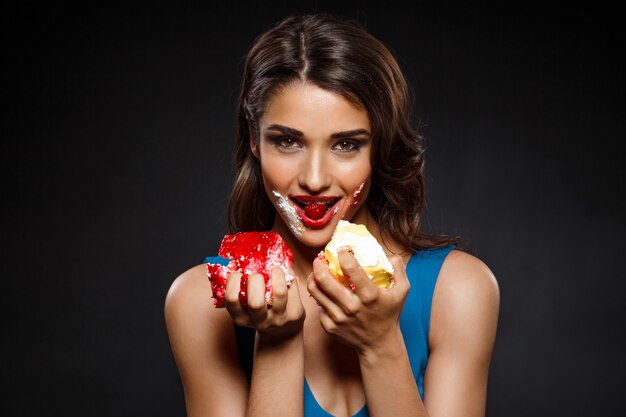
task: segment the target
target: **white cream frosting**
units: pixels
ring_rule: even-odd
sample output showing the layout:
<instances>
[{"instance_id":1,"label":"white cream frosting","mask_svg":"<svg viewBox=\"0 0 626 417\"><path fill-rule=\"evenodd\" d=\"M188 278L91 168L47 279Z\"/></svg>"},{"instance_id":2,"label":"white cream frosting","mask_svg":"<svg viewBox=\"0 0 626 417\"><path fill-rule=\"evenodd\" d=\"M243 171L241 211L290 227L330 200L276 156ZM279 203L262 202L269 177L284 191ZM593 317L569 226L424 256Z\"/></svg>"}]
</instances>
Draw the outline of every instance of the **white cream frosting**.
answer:
<instances>
[{"instance_id":1,"label":"white cream frosting","mask_svg":"<svg viewBox=\"0 0 626 417\"><path fill-rule=\"evenodd\" d=\"M369 276L374 280L376 284L383 287L387 287L391 285L390 278L393 274L393 268L382 248L376 239L372 236L364 225L357 225L344 220L340 220L331 240L325 248L325 257L329 263L329 267L332 273L343 281L343 273L338 262L338 250L344 247L350 247L353 251L356 260Z\"/></svg>"},{"instance_id":2,"label":"white cream frosting","mask_svg":"<svg viewBox=\"0 0 626 417\"><path fill-rule=\"evenodd\" d=\"M297 213L295 208L291 205L286 197L284 197L278 192L274 190L272 193L276 200L278 207L279 211L285 216L288 225L294 235L299 237L303 234L304 228L302 221L300 217Z\"/></svg>"}]
</instances>

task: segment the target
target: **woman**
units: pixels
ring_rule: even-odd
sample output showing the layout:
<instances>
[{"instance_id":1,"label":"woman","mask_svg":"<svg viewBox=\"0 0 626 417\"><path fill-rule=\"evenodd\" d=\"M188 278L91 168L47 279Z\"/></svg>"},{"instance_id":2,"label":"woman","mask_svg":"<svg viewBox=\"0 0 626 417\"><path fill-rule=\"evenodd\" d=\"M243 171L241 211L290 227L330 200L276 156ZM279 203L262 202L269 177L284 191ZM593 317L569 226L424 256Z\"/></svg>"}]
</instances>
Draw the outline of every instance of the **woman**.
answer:
<instances>
[{"instance_id":1,"label":"woman","mask_svg":"<svg viewBox=\"0 0 626 417\"><path fill-rule=\"evenodd\" d=\"M424 202L423 141L410 125L410 99L405 79L391 53L378 41L356 25L332 16L290 16L258 38L247 55L238 107L238 128L235 153L236 178L229 205L231 232L272 229L280 234L293 251L295 281L288 288L281 270L272 271L273 305L265 305L263 277L254 275L248 279L248 307L240 306L237 295L241 275L233 272L226 288L226 309L214 309L204 263L187 271L175 280L166 298L165 315L172 349L182 379L188 416L310 416L331 414L337 416L475 416L484 415L488 369L495 336L500 295L494 276L480 260L453 247L455 239L423 235L419 228L421 210ZM325 247L340 219L365 225L382 245L394 267L394 287L382 290L371 282L348 250L340 253L341 266L355 284L354 292L339 284L316 255ZM236 337L241 327L255 329L254 364L248 377L241 366L244 340Z\"/></svg>"}]
</instances>

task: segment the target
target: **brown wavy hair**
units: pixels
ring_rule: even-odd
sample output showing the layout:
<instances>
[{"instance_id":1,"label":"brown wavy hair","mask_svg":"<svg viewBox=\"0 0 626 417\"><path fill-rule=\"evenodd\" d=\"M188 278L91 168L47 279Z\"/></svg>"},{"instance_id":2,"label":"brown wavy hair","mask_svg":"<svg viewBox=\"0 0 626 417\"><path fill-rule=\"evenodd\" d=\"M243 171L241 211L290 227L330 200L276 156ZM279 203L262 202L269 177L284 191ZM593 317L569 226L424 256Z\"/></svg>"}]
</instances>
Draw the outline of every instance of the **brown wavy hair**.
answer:
<instances>
[{"instance_id":1,"label":"brown wavy hair","mask_svg":"<svg viewBox=\"0 0 626 417\"><path fill-rule=\"evenodd\" d=\"M258 37L245 58L243 76L237 107L236 120L237 126L235 147L233 155L236 177L229 201L229 220L230 232L271 229L276 211L264 189L259 162L251 152L250 139L259 140L258 123L268 102L280 89L296 81L305 81L338 94L367 110L372 127L372 183L366 202L368 209L379 225L382 236L389 236L412 250L437 247L458 243L458 237L428 235L420 232L420 222L425 199L424 160L424 139L411 124L411 99L407 83L392 53L378 40L369 34L356 22L325 14L289 16Z\"/></svg>"}]
</instances>

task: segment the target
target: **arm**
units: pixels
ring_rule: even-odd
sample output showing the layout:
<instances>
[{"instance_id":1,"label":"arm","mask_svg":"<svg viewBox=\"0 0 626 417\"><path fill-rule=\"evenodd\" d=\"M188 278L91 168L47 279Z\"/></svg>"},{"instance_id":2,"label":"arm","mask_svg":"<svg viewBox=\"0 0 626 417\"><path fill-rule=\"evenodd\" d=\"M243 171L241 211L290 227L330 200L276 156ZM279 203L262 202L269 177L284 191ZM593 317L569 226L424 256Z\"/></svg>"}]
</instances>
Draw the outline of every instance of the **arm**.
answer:
<instances>
[{"instance_id":1,"label":"arm","mask_svg":"<svg viewBox=\"0 0 626 417\"><path fill-rule=\"evenodd\" d=\"M248 412L247 416L281 416L290 417L303 416L304 353L302 331L299 331L296 335L279 340L257 332L257 343L256 343Z\"/></svg>"},{"instance_id":2,"label":"arm","mask_svg":"<svg viewBox=\"0 0 626 417\"><path fill-rule=\"evenodd\" d=\"M273 297L271 307L266 304L264 278L256 273L248 278L247 308L239 303L240 273L233 273L229 278L226 289L225 298L226 307L237 325L256 328L256 340L254 362L246 416L284 416L295 417L303 415L304 352L302 331L305 313L300 299L298 277L288 289L283 272L276 267L272 272L272 287Z\"/></svg>"},{"instance_id":3,"label":"arm","mask_svg":"<svg viewBox=\"0 0 626 417\"><path fill-rule=\"evenodd\" d=\"M355 286L354 292L345 288L334 279L324 264L318 258L314 262L314 277L308 280L308 290L321 306L320 321L325 330L354 348L358 356L369 415L373 417L388 416L423 416L427 415L411 370L409 359L399 325L399 319L410 285L400 258L395 256L390 259L396 272L394 276L395 284L391 289L381 289L370 280L349 251L341 250L338 255L342 269Z\"/></svg>"},{"instance_id":4,"label":"arm","mask_svg":"<svg viewBox=\"0 0 626 417\"><path fill-rule=\"evenodd\" d=\"M429 339L430 354L424 382L425 403L430 416L485 416L485 410L488 372L495 338L499 308L499 289L494 275L480 260L464 252L453 251L447 257L442 267L435 289L431 311L431 327Z\"/></svg>"},{"instance_id":5,"label":"arm","mask_svg":"<svg viewBox=\"0 0 626 417\"><path fill-rule=\"evenodd\" d=\"M232 320L225 309L216 309L212 303L210 283L206 277L206 265L200 265L184 273L175 280L167 295L165 305L165 319L171 347L182 380L188 417L233 416L244 416L248 397L248 385L245 376L238 363Z\"/></svg>"},{"instance_id":6,"label":"arm","mask_svg":"<svg viewBox=\"0 0 626 417\"><path fill-rule=\"evenodd\" d=\"M396 284L392 289L379 289L367 279L351 256L339 254L342 268L351 278L356 288L354 293L348 292L332 278L322 264L314 264L315 279L309 281L309 290L323 308L322 323L325 329L354 347L358 353L368 408L371 416L479 416L484 415L487 376L497 321L499 298L497 283L488 268L473 256L455 250L448 256L440 273L433 300L430 340L430 355L425 377L425 399L421 399L411 371L408 355L397 322L409 285L403 266L395 256L390 259L394 265Z\"/></svg>"},{"instance_id":7,"label":"arm","mask_svg":"<svg viewBox=\"0 0 626 417\"><path fill-rule=\"evenodd\" d=\"M188 416L293 416L302 415L303 369L302 325L304 313L299 297L297 281L288 291L282 273L273 281L274 305L269 309L265 304L265 287L262 275L251 276L248 281L248 307L244 308L239 303L238 293L241 274L235 273L228 280L225 298L227 309L216 309L210 299L211 291L206 274L206 266L201 265L188 271L176 279L167 295L165 306L166 323L172 349L183 383ZM238 362L233 327L233 319L237 324L257 328L257 340L251 386L249 387ZM288 303L287 295L293 300Z\"/></svg>"}]
</instances>

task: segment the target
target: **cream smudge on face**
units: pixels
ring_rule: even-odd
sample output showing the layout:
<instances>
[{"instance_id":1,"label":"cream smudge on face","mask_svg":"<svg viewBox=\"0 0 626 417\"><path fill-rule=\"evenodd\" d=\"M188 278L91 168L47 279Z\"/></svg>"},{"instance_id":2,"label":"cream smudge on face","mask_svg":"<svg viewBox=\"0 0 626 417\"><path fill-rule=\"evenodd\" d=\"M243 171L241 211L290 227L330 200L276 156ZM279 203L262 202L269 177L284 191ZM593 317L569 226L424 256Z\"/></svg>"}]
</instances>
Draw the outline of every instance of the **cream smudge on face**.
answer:
<instances>
[{"instance_id":1,"label":"cream smudge on face","mask_svg":"<svg viewBox=\"0 0 626 417\"><path fill-rule=\"evenodd\" d=\"M353 194L353 205L357 205L359 201L358 198L363 189L365 182L363 182Z\"/></svg>"},{"instance_id":2,"label":"cream smudge on face","mask_svg":"<svg viewBox=\"0 0 626 417\"><path fill-rule=\"evenodd\" d=\"M361 193L365 185L364 181L347 200L342 209L340 219L345 220L349 213L351 208L358 205L360 201L358 197ZM338 208L335 210L338 211Z\"/></svg>"},{"instance_id":3,"label":"cream smudge on face","mask_svg":"<svg viewBox=\"0 0 626 417\"><path fill-rule=\"evenodd\" d=\"M287 198L283 197L281 194L274 190L272 193L276 200L278 208L281 212L287 221L288 226L291 230L294 235L298 237L302 235L304 228L303 224L294 207L289 203Z\"/></svg>"}]
</instances>

